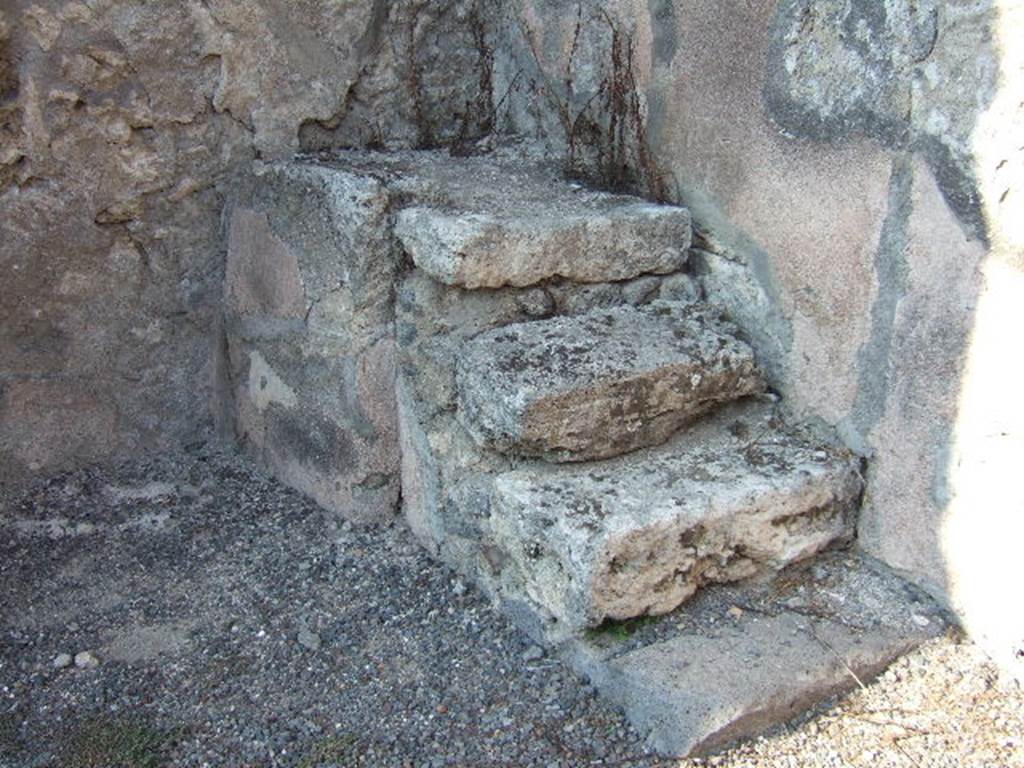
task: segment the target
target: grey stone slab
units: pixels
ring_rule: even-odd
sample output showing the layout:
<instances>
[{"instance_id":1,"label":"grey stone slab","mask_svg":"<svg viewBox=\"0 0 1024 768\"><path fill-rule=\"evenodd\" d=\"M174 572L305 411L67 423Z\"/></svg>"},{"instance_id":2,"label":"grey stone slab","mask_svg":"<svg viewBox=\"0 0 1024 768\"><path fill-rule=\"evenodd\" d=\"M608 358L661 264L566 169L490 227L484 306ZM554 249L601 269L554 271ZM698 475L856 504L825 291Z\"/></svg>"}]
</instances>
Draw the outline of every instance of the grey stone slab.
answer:
<instances>
[{"instance_id":1,"label":"grey stone slab","mask_svg":"<svg viewBox=\"0 0 1024 768\"><path fill-rule=\"evenodd\" d=\"M582 282L598 282L628 279L644 273L667 273L680 269L686 262L685 246L689 244L689 214L683 209L637 201L594 200L598 192L575 199L553 199L542 209L530 211L517 210L510 200L502 213L471 213L426 207L412 207L399 212L395 229L417 266L446 284L477 288L532 285L555 276Z\"/></svg>"},{"instance_id":2,"label":"grey stone slab","mask_svg":"<svg viewBox=\"0 0 1024 768\"><path fill-rule=\"evenodd\" d=\"M313 163L259 163L238 191L229 223L225 300L228 317L299 318L311 332L346 338L355 344L375 341L392 317L392 297L402 251L392 232L392 195L380 180L365 172Z\"/></svg>"},{"instance_id":3,"label":"grey stone slab","mask_svg":"<svg viewBox=\"0 0 1024 768\"><path fill-rule=\"evenodd\" d=\"M664 293L682 299L700 292L694 278L684 273L661 276L643 276L630 282L581 284L556 279L539 286L493 290L470 290L439 283L421 270L413 269L403 276L396 289L396 330L402 367L409 375L409 383L431 408L441 410L456 409L455 367L458 356L472 337L502 326L555 316L582 314L598 308L650 303Z\"/></svg>"},{"instance_id":4,"label":"grey stone slab","mask_svg":"<svg viewBox=\"0 0 1024 768\"><path fill-rule=\"evenodd\" d=\"M489 528L525 596L557 620L562 632L614 620L668 612L693 595L703 584L732 581L771 571L815 554L834 541L850 537L861 484L856 461L847 453L824 448L789 431L774 421L770 404L749 402L723 409L664 445L601 462L560 466L534 462L495 476L489 514Z\"/></svg>"},{"instance_id":5,"label":"grey stone slab","mask_svg":"<svg viewBox=\"0 0 1024 768\"><path fill-rule=\"evenodd\" d=\"M556 161L532 156L529 146L484 156L460 158L439 152L347 153L336 162L339 167L376 175L396 194L395 232L418 267L445 284L474 289L532 285L557 276L586 283L626 280L646 273L663 274L677 271L685 265L691 237L691 216L685 208L652 203L639 198L591 190L565 180Z\"/></svg>"},{"instance_id":6,"label":"grey stone slab","mask_svg":"<svg viewBox=\"0 0 1024 768\"><path fill-rule=\"evenodd\" d=\"M732 328L717 311L704 305L657 301L641 308L626 306L597 310L575 317L562 317L509 325L480 335L466 345L457 363L459 417L480 445L502 452L568 462L606 458L664 442L680 427L718 404L763 391L764 384L749 346L732 335Z\"/></svg>"},{"instance_id":7,"label":"grey stone slab","mask_svg":"<svg viewBox=\"0 0 1024 768\"><path fill-rule=\"evenodd\" d=\"M659 626L641 628L635 637L619 640L598 637L580 638L562 649L572 664L595 683L601 695L623 708L633 724L660 754L680 757L710 752L738 739L751 737L875 676L896 658L946 628L945 618L933 603L883 567L854 555L838 553L821 559L814 567L785 572L769 583L709 589L685 612L666 617Z\"/></svg>"}]
</instances>

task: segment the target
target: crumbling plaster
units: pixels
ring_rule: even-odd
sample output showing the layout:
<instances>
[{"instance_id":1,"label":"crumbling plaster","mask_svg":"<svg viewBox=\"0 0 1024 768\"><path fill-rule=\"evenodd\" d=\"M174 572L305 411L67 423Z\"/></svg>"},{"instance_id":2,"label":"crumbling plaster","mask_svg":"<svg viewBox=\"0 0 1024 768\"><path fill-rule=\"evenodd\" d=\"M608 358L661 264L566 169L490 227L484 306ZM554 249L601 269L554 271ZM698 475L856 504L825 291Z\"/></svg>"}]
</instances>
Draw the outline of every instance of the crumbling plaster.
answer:
<instances>
[{"instance_id":1,"label":"crumbling plaster","mask_svg":"<svg viewBox=\"0 0 1024 768\"><path fill-rule=\"evenodd\" d=\"M480 17L473 3L287 0L187 0L183 2L11 0L0 11L0 260L5 278L0 289L0 476L10 480L31 471L54 471L75 462L203 439L210 431L211 350L220 304L224 251L221 215L228 178L252 160L289 157L301 149L375 143L406 146L477 136L489 112L476 106L490 100Z\"/></svg>"}]
</instances>

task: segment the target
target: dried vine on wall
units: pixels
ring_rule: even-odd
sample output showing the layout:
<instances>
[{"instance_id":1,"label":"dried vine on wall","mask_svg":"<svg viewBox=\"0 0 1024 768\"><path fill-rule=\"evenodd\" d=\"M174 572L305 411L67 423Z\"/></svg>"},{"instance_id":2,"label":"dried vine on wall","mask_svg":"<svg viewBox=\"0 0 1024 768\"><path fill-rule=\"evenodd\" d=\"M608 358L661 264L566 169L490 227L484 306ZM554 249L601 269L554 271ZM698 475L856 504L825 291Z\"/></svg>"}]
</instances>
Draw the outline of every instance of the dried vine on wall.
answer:
<instances>
[{"instance_id":1,"label":"dried vine on wall","mask_svg":"<svg viewBox=\"0 0 1024 768\"><path fill-rule=\"evenodd\" d=\"M588 33L582 4L578 2L570 46L559 78L549 75L533 38L521 20L520 27L539 75L532 83L534 90L547 102L557 118L564 136L567 171L571 175L613 190L636 192L660 201L668 200L669 193L664 177L653 157L646 132L646 112L635 74L635 42L632 34L603 9L595 18L605 27L607 36L607 60L600 64L603 75L597 87L587 95L579 94L576 74L584 38Z\"/></svg>"}]
</instances>

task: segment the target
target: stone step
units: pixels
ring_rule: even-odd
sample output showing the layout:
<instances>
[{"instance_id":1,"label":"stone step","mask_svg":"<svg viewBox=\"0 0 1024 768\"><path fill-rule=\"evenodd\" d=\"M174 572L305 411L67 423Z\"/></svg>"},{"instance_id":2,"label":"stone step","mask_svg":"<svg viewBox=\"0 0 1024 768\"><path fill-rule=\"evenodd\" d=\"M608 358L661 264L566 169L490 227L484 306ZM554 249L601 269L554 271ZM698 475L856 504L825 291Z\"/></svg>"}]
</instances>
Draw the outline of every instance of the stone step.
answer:
<instances>
[{"instance_id":1,"label":"stone step","mask_svg":"<svg viewBox=\"0 0 1024 768\"><path fill-rule=\"evenodd\" d=\"M855 510L861 489L857 463L851 456L810 442L777 424L769 403L747 402L724 408L664 445L593 464L556 465L534 462L495 476L488 517L495 545L504 555L524 596L554 619L561 634L606 622L668 612L693 595L703 584L733 581L777 569L817 553L832 542L852 537Z\"/></svg>"},{"instance_id":2,"label":"stone step","mask_svg":"<svg viewBox=\"0 0 1024 768\"><path fill-rule=\"evenodd\" d=\"M816 557L814 564L789 567L770 581L707 588L682 610L655 620L606 626L563 646L563 655L579 673L589 678L603 697L622 708L652 749L666 756L684 757L716 751L739 739L752 737L872 678L898 657L945 630L947 619L931 600L879 564L850 553L836 552Z\"/></svg>"},{"instance_id":3,"label":"stone step","mask_svg":"<svg viewBox=\"0 0 1024 768\"><path fill-rule=\"evenodd\" d=\"M532 159L526 149L514 148L488 155L462 158L435 151L376 153L347 153L336 163L345 170L380 177L396 196L395 232L416 265L441 283L469 288L523 287L557 277L585 283L627 280L642 274L666 274L683 268L691 238L691 217L685 208L652 203L639 198L590 190L563 179L559 163L551 158Z\"/></svg>"},{"instance_id":4,"label":"stone step","mask_svg":"<svg viewBox=\"0 0 1024 768\"><path fill-rule=\"evenodd\" d=\"M721 403L765 390L751 348L733 335L735 330L716 310L705 305L658 301L642 307L624 306L595 310L583 315L512 324L477 336L464 349L457 363L458 411L463 424L481 445L500 452L564 462L607 458L664 442L683 425Z\"/></svg>"}]
</instances>

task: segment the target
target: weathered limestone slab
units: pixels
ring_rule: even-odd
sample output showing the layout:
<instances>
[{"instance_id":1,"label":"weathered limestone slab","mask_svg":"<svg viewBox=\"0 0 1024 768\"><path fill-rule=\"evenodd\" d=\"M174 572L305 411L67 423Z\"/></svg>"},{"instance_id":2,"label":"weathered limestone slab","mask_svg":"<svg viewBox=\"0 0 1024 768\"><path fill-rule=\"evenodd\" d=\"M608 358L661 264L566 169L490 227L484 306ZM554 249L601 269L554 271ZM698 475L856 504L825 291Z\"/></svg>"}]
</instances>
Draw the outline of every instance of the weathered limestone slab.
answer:
<instances>
[{"instance_id":1,"label":"weathered limestone slab","mask_svg":"<svg viewBox=\"0 0 1024 768\"><path fill-rule=\"evenodd\" d=\"M576 670L589 677L602 695L624 709L633 726L646 735L650 746L663 755L680 757L710 752L790 719L831 696L855 687L858 679L868 681L899 656L946 628L945 618L932 602L879 565L839 552L795 572L786 571L770 584L708 589L681 616L670 616L652 626L578 639L564 650Z\"/></svg>"},{"instance_id":2,"label":"weathered limestone slab","mask_svg":"<svg viewBox=\"0 0 1024 768\"><path fill-rule=\"evenodd\" d=\"M704 305L657 301L640 309L628 306L593 311L577 317L561 317L506 326L476 337L465 348L458 361L459 417L479 444L498 451L559 461L581 461L606 458L664 442L680 427L719 404L765 389L750 346L737 339L718 311Z\"/></svg>"},{"instance_id":3,"label":"weathered limestone slab","mask_svg":"<svg viewBox=\"0 0 1024 768\"><path fill-rule=\"evenodd\" d=\"M225 289L225 324L234 433L246 451L279 478L349 519L364 522L387 520L395 513L399 490L399 455L394 396L395 363L391 294L400 252L392 233L387 189L373 177L310 163L260 165L241 188L231 209Z\"/></svg>"},{"instance_id":4,"label":"weathered limestone slab","mask_svg":"<svg viewBox=\"0 0 1024 768\"><path fill-rule=\"evenodd\" d=\"M861 486L856 463L848 456L813 444L774 424L770 406L754 403L727 408L662 446L599 463L557 466L535 463L496 476L489 515L495 543L508 557L530 599L568 628L595 626L608 619L617 620L669 612L706 583L732 581L779 568L816 553L835 540L851 537L854 513Z\"/></svg>"},{"instance_id":5,"label":"weathered limestone slab","mask_svg":"<svg viewBox=\"0 0 1024 768\"><path fill-rule=\"evenodd\" d=\"M628 201L594 193L556 196L547 191L539 206L531 205L524 210L523 204L511 201L493 213L452 211L426 207L412 207L399 212L395 229L417 266L446 284L477 288L530 285L557 276L586 283L628 279L644 273L668 273L684 266L689 238L689 215L684 209L636 201Z\"/></svg>"},{"instance_id":6,"label":"weathered limestone slab","mask_svg":"<svg viewBox=\"0 0 1024 768\"><path fill-rule=\"evenodd\" d=\"M685 208L655 204L639 198L593 191L564 180L556 158L531 156L531 146L509 147L490 155L460 158L441 152L349 153L337 166L374 174L384 180L399 201L395 215L395 232L417 266L439 281L471 289L529 286L556 276L583 283L627 280L646 273L663 274L677 271L685 265L691 237L690 214Z\"/></svg>"}]
</instances>

